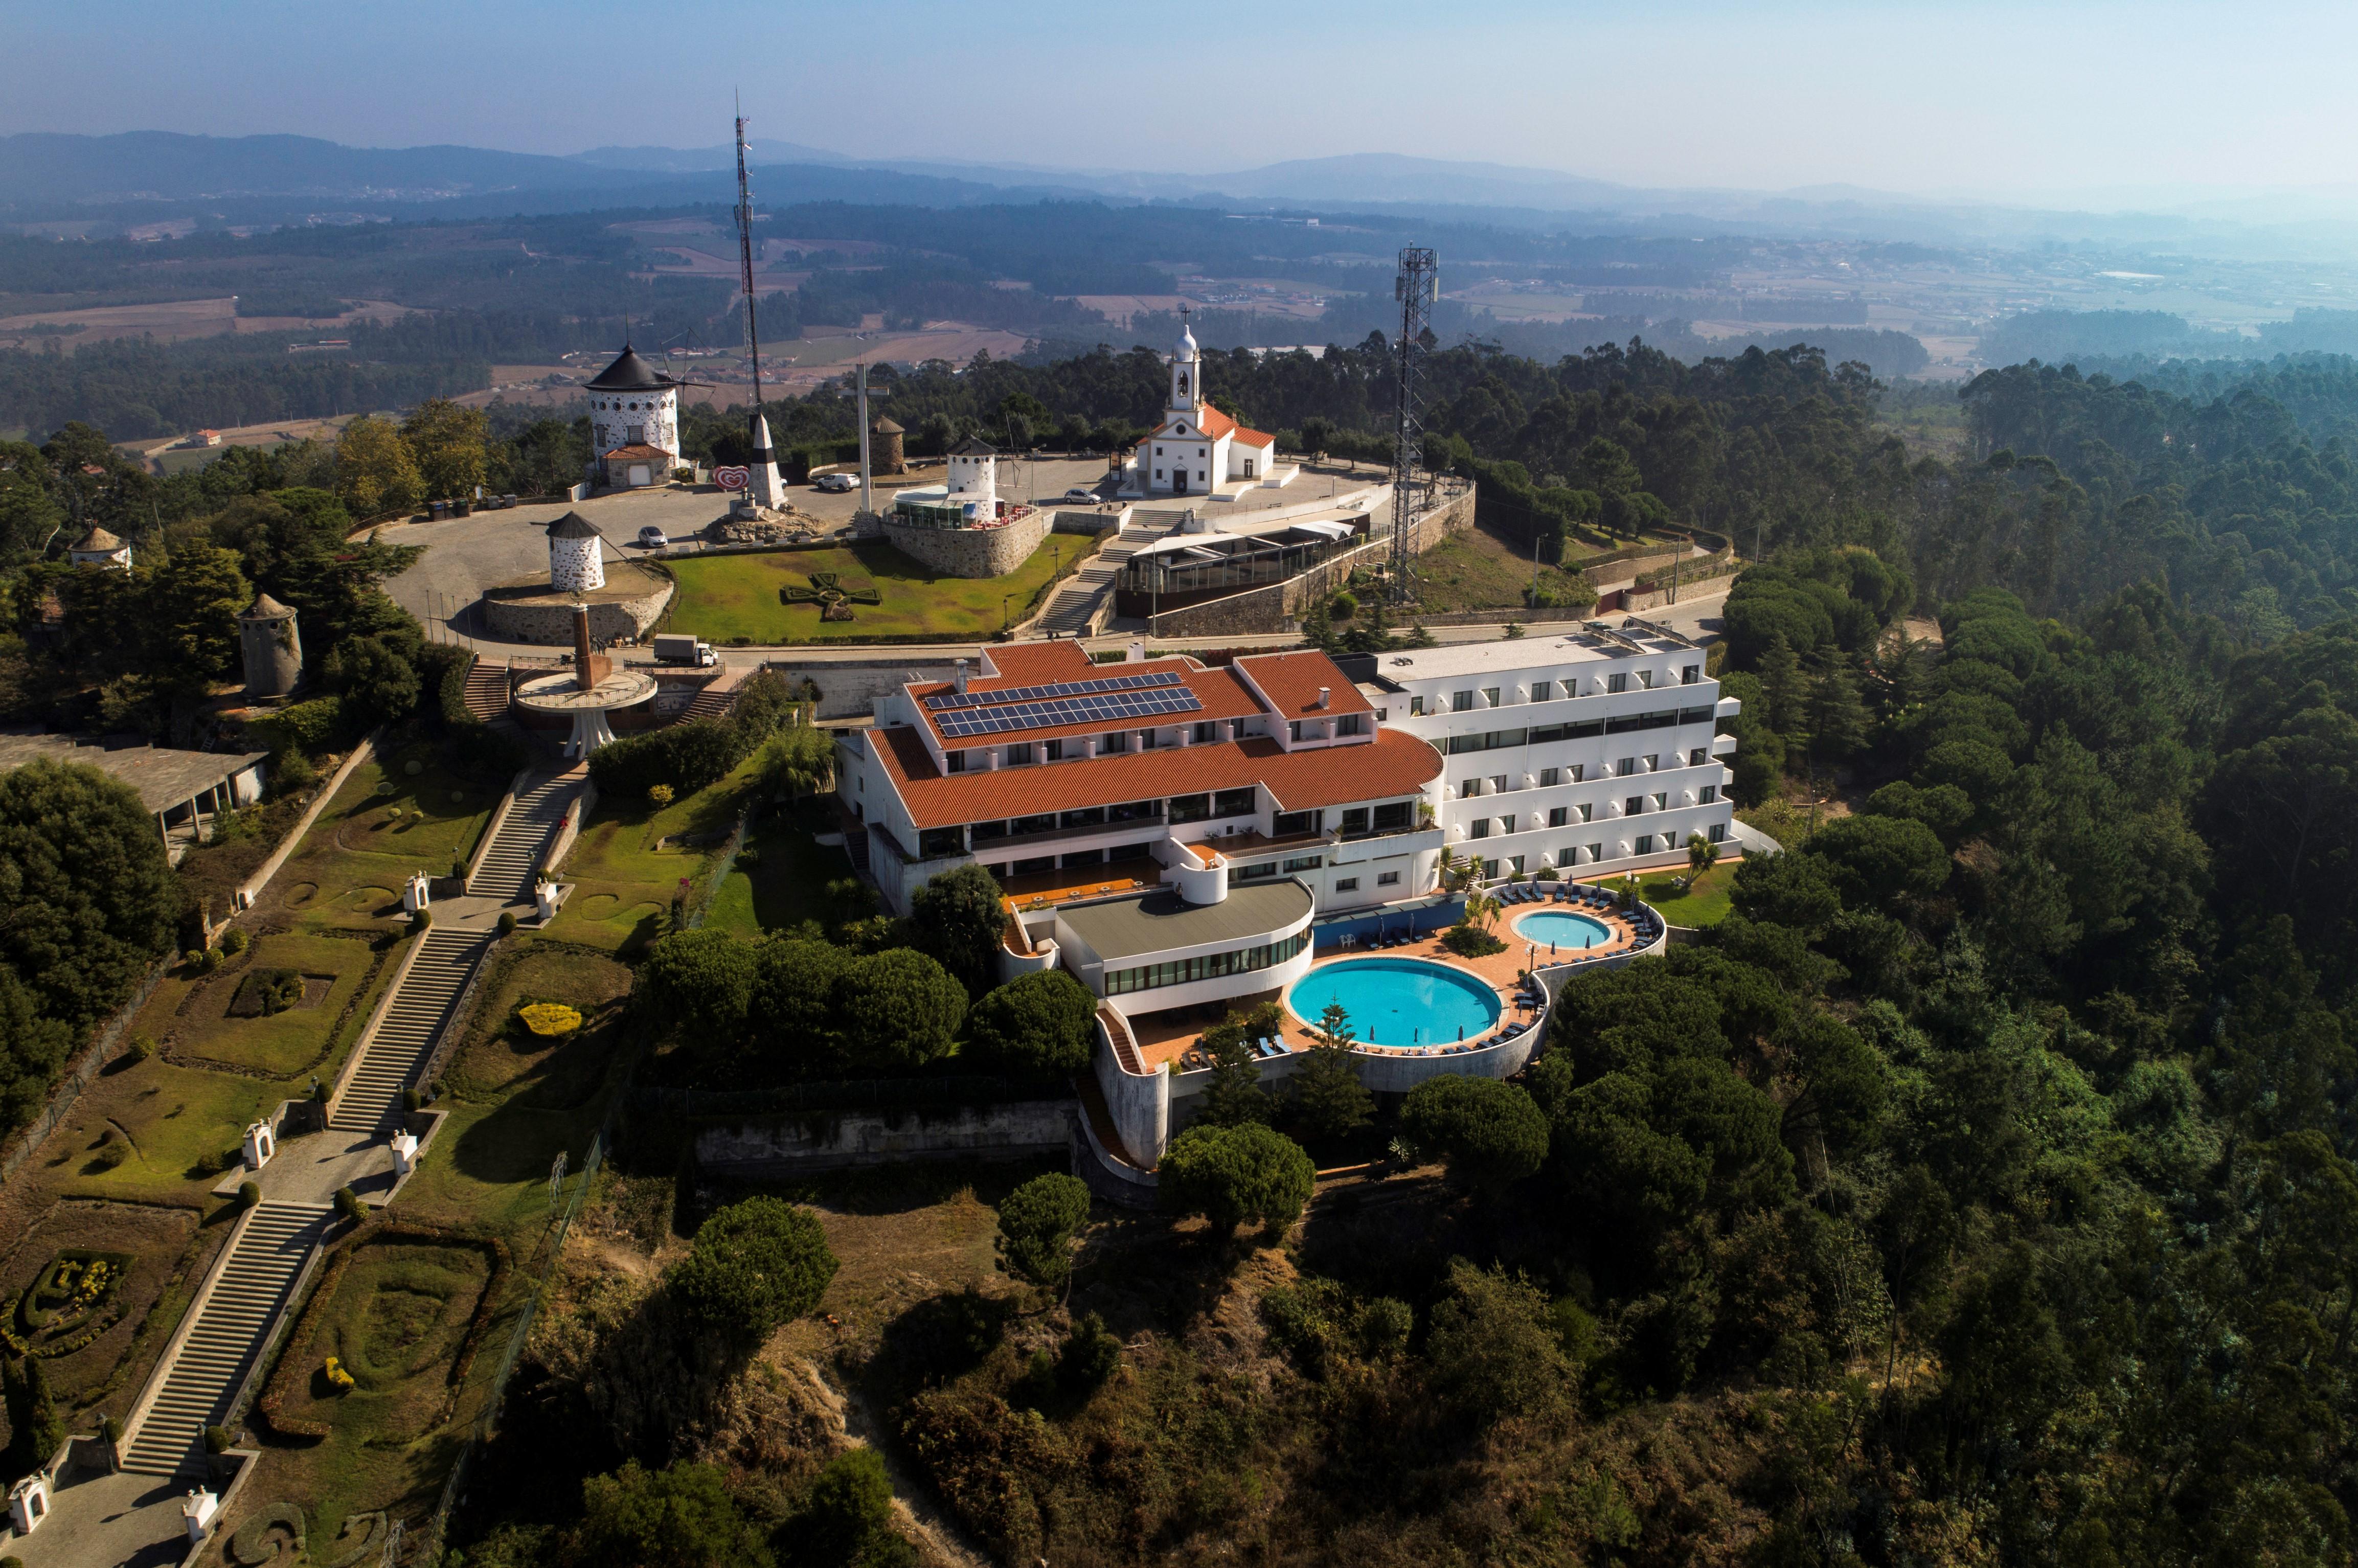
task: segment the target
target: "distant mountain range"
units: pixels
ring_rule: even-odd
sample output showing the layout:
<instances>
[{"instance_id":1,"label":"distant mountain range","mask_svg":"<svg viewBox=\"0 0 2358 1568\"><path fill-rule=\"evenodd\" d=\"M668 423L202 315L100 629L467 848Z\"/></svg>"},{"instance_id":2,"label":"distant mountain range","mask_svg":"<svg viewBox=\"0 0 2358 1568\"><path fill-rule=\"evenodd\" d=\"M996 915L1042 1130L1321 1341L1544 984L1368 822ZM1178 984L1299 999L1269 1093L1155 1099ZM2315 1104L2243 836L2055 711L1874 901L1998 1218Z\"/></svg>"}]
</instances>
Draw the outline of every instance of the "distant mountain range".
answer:
<instances>
[{"instance_id":1,"label":"distant mountain range","mask_svg":"<svg viewBox=\"0 0 2358 1568\"><path fill-rule=\"evenodd\" d=\"M1954 243L2031 243L2052 240L2191 249L2224 255L2344 254L2358 236L2358 204L2346 190L2191 200L2174 211L2095 212L1926 199L1840 185L1776 192L1633 187L1549 169L1372 154L1289 161L1211 174L1048 168L935 159L861 159L794 142L757 141L752 148L758 200L937 206L1051 199L1436 215L1517 227L1682 236L1718 233ZM56 219L99 210L211 203L236 207L241 222L319 203L374 209L403 217L708 203L732 195L733 147L603 146L564 157L449 145L380 150L287 135L224 138L142 131L103 137L30 133L0 137L0 220Z\"/></svg>"}]
</instances>

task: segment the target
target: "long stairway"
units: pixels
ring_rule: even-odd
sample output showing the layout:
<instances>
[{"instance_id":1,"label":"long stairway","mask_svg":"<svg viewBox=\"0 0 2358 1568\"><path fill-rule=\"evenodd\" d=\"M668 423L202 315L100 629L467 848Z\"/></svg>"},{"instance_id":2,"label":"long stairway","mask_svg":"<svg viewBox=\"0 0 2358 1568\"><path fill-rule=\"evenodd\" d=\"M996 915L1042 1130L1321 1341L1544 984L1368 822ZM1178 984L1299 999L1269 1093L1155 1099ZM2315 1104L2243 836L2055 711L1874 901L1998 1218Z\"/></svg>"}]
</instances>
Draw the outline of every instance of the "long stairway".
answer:
<instances>
[{"instance_id":1,"label":"long stairway","mask_svg":"<svg viewBox=\"0 0 2358 1568\"><path fill-rule=\"evenodd\" d=\"M533 874L587 775L578 768L563 773L528 777L525 788L511 805L488 851L468 880L468 894L493 898L508 904L531 901Z\"/></svg>"},{"instance_id":2,"label":"long stairway","mask_svg":"<svg viewBox=\"0 0 2358 1568\"><path fill-rule=\"evenodd\" d=\"M1033 635L1080 636L1087 633L1102 603L1108 599L1126 560L1141 549L1163 538L1179 524L1180 517L1166 514L1153 514L1141 524L1124 528L1059 588L1028 631Z\"/></svg>"},{"instance_id":3,"label":"long stairway","mask_svg":"<svg viewBox=\"0 0 2358 1568\"><path fill-rule=\"evenodd\" d=\"M507 716L510 701L510 681L507 668L477 658L470 666L464 684L463 699L469 713L477 720L487 722Z\"/></svg>"},{"instance_id":4,"label":"long stairway","mask_svg":"<svg viewBox=\"0 0 2358 1568\"><path fill-rule=\"evenodd\" d=\"M492 936L483 930L430 929L416 959L401 981L360 1061L331 1105L328 1127L332 1130L373 1134L381 1132L448 1022L465 983Z\"/></svg>"},{"instance_id":5,"label":"long stairway","mask_svg":"<svg viewBox=\"0 0 2358 1568\"><path fill-rule=\"evenodd\" d=\"M331 1206L266 1201L253 1212L180 1348L158 1373L161 1388L130 1436L124 1466L130 1471L168 1476L196 1459L203 1427L220 1422L281 1310L307 1254L334 1217Z\"/></svg>"}]
</instances>

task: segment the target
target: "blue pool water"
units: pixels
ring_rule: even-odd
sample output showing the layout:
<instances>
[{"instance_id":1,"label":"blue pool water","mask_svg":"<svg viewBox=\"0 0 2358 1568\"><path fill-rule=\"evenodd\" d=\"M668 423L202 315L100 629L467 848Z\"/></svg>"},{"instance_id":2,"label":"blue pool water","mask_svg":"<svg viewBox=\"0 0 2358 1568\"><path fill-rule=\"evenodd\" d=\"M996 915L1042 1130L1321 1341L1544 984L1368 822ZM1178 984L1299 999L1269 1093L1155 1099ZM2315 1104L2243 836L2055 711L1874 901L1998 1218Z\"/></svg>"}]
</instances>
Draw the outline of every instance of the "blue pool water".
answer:
<instances>
[{"instance_id":1,"label":"blue pool water","mask_svg":"<svg viewBox=\"0 0 2358 1568\"><path fill-rule=\"evenodd\" d=\"M1528 914L1515 924L1515 931L1523 940L1545 946L1552 943L1560 951L1580 949L1609 941L1613 934L1604 924L1588 916L1566 911L1548 910Z\"/></svg>"},{"instance_id":2,"label":"blue pool water","mask_svg":"<svg viewBox=\"0 0 2358 1568\"><path fill-rule=\"evenodd\" d=\"M1348 1013L1357 1041L1386 1045L1444 1044L1482 1036L1498 1021L1503 1009L1496 993L1481 980L1438 963L1410 958L1368 958L1324 965L1293 984L1287 992L1287 1005L1301 1020L1314 1023L1330 1002L1339 1002Z\"/></svg>"}]
</instances>

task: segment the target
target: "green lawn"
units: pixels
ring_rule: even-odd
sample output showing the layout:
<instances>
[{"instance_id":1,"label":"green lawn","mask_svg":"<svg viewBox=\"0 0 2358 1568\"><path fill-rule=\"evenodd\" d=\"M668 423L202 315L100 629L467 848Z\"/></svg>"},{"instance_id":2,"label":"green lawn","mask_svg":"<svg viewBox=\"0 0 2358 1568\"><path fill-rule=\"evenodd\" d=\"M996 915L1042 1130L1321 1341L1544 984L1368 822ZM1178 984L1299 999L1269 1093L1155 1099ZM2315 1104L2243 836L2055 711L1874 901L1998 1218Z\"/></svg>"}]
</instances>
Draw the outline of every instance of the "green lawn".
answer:
<instances>
[{"instance_id":1,"label":"green lawn","mask_svg":"<svg viewBox=\"0 0 2358 1568\"><path fill-rule=\"evenodd\" d=\"M601 798L563 864L561 876L574 890L547 933L552 938L632 956L658 935L661 920L685 877L693 887L701 885L722 845L655 847L667 836L720 834L731 827L760 767L758 754L711 787L656 811L644 803Z\"/></svg>"},{"instance_id":2,"label":"green lawn","mask_svg":"<svg viewBox=\"0 0 2358 1568\"><path fill-rule=\"evenodd\" d=\"M1691 927L1710 925L1725 918L1730 911L1732 883L1738 859L1725 855L1697 880L1684 896L1673 896L1672 884L1676 872L1664 872L1641 878L1640 897L1655 908L1668 924Z\"/></svg>"},{"instance_id":3,"label":"green lawn","mask_svg":"<svg viewBox=\"0 0 2358 1568\"><path fill-rule=\"evenodd\" d=\"M157 1036L175 1059L258 1072L281 1080L314 1071L332 1076L335 1056L354 1039L398 964L399 947L395 941L286 931L262 933L248 955L212 976L174 986L173 1015ZM247 977L262 969L289 969L331 981L322 999L268 1016L236 1017L229 1011Z\"/></svg>"},{"instance_id":4,"label":"green lawn","mask_svg":"<svg viewBox=\"0 0 2358 1568\"><path fill-rule=\"evenodd\" d=\"M365 925L376 918L398 915L399 888L412 871L443 876L471 856L507 782L493 785L452 774L436 763L431 747L414 746L373 758L352 772L264 896L266 910L293 915L305 924Z\"/></svg>"},{"instance_id":5,"label":"green lawn","mask_svg":"<svg viewBox=\"0 0 2358 1568\"><path fill-rule=\"evenodd\" d=\"M867 544L847 548L683 558L667 563L679 586L665 628L718 643L742 637L759 644L847 641L923 633L952 639L979 638L1000 630L1009 616L1020 621L1059 562L1090 547L1087 539L1055 535L1013 573L996 579L967 579L937 575L886 544ZM816 604L785 605L780 599L781 588L808 586L813 572L836 572L846 586L871 585L882 594L882 604L854 606L854 621L822 622Z\"/></svg>"},{"instance_id":6,"label":"green lawn","mask_svg":"<svg viewBox=\"0 0 2358 1568\"><path fill-rule=\"evenodd\" d=\"M1492 608L1520 611L1528 606L1527 593L1533 579L1533 564L1527 550L1519 557L1511 545L1477 526L1452 535L1417 558L1415 566L1419 611L1433 613ZM1575 575L1550 567L1539 568L1541 584L1561 596L1580 597L1585 593Z\"/></svg>"},{"instance_id":7,"label":"green lawn","mask_svg":"<svg viewBox=\"0 0 2358 1568\"><path fill-rule=\"evenodd\" d=\"M808 833L787 819L773 816L748 837L746 849L755 857L752 865L742 860L728 872L705 914L704 925L751 935L812 919L827 919L826 883L853 874L849 857L841 848L817 845Z\"/></svg>"}]
</instances>

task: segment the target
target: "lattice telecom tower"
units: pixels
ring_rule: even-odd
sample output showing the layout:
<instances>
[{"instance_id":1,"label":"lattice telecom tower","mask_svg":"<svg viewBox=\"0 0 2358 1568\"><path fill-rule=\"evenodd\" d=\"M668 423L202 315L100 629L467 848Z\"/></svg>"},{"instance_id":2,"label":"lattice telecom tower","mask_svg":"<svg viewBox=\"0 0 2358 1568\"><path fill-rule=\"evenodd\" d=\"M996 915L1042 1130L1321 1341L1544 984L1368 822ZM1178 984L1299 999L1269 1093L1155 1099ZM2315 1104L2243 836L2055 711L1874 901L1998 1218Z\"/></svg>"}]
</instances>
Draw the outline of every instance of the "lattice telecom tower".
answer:
<instances>
[{"instance_id":1,"label":"lattice telecom tower","mask_svg":"<svg viewBox=\"0 0 2358 1568\"><path fill-rule=\"evenodd\" d=\"M1408 246L1400 253L1395 295L1401 306L1401 323L1397 346L1397 396L1395 416L1391 546L1391 598L1401 603L1412 599L1412 524L1431 490L1431 475L1422 474L1422 421L1416 378L1423 352L1432 308L1437 297L1437 256L1433 249Z\"/></svg>"}]
</instances>

